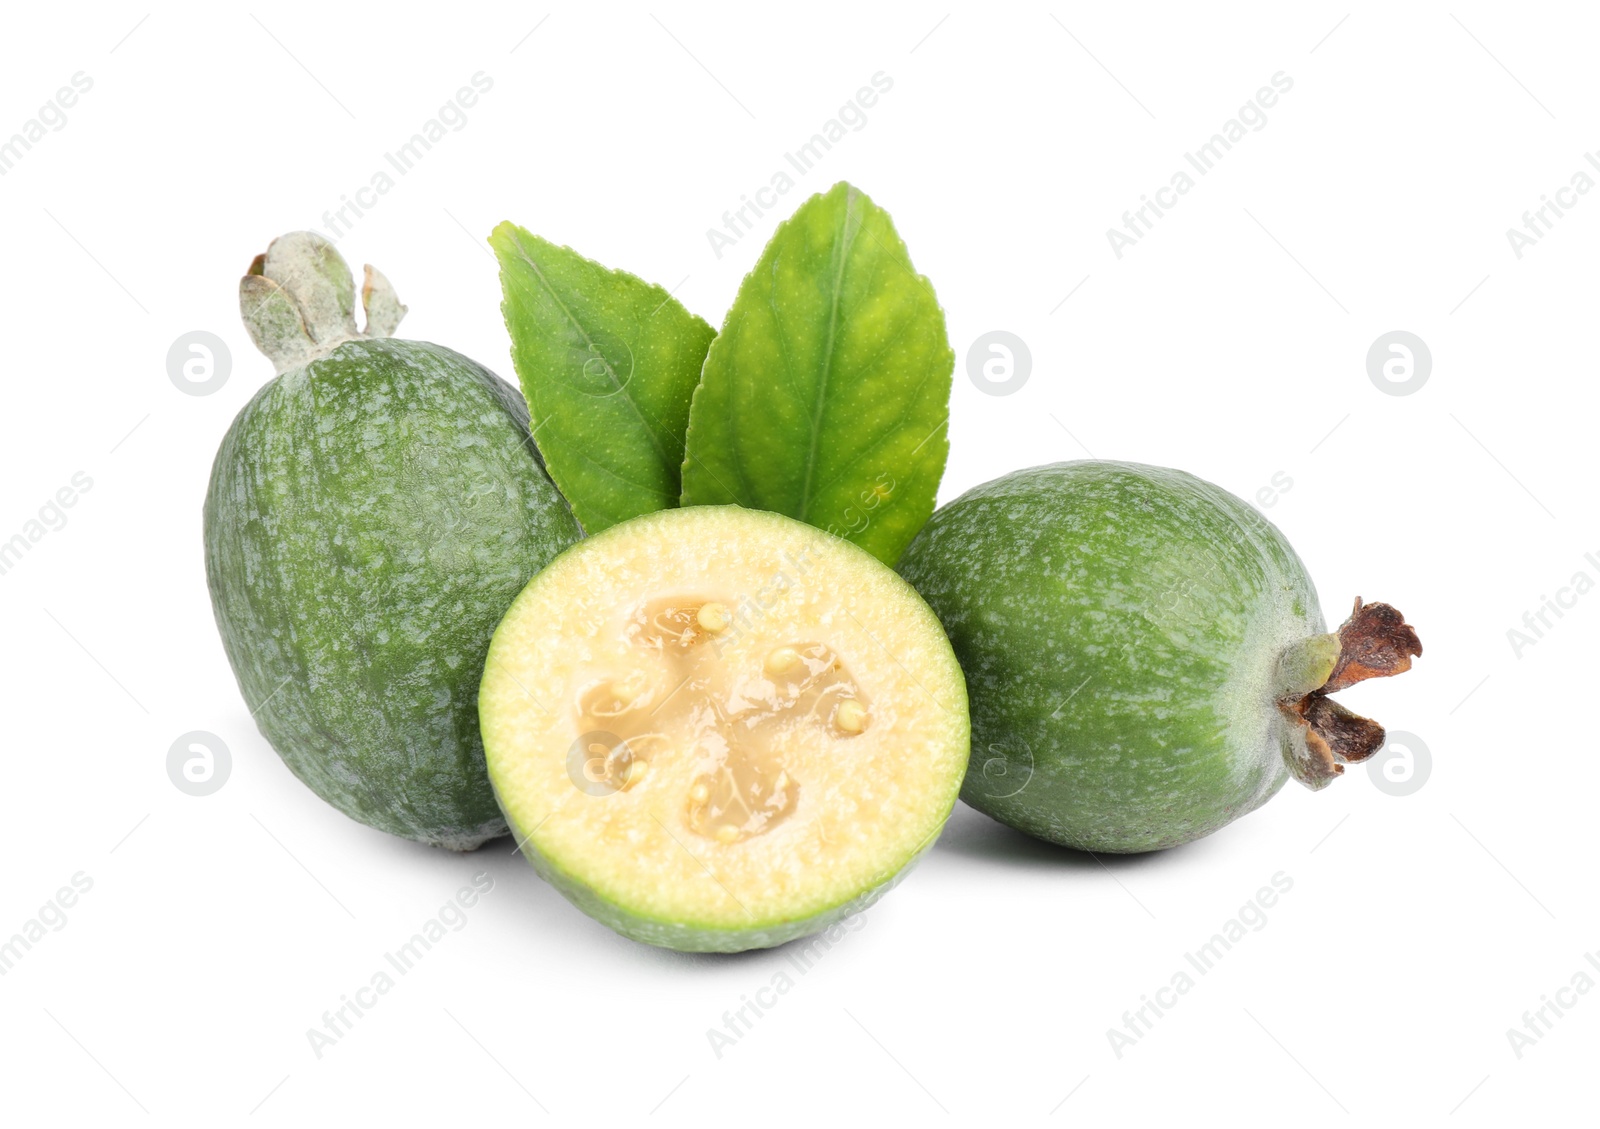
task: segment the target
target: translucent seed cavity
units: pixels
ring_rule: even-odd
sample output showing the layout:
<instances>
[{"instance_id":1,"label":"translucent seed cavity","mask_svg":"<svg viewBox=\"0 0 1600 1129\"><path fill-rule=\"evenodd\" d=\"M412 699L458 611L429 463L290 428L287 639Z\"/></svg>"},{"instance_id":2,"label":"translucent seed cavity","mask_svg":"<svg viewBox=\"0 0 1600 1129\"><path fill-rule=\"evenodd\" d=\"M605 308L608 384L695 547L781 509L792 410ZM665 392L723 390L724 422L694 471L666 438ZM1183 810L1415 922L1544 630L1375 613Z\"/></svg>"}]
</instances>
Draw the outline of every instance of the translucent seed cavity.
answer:
<instances>
[{"instance_id":1,"label":"translucent seed cavity","mask_svg":"<svg viewBox=\"0 0 1600 1129\"><path fill-rule=\"evenodd\" d=\"M659 651L682 654L703 643L707 636L725 630L731 620L727 605L717 601L704 601L697 599L664 599L651 601L640 609L627 629L627 635L632 640Z\"/></svg>"},{"instance_id":2,"label":"translucent seed cavity","mask_svg":"<svg viewBox=\"0 0 1600 1129\"><path fill-rule=\"evenodd\" d=\"M724 646L701 646L734 626L729 602L695 596L655 598L635 607L622 630L620 669L602 670L577 693L576 720L587 728L604 730L618 740L614 746L593 745L584 774L623 793L637 787L650 774L650 764L639 753L663 757L661 782L674 778L673 768L686 762L697 766L685 794L681 819L690 832L720 844L732 845L769 832L796 810L801 786L785 769L779 751L795 740L845 740L864 732L870 723L869 704L838 653L822 642L795 641L770 649L760 661L760 672L737 668L746 660L723 655Z\"/></svg>"},{"instance_id":3,"label":"translucent seed cavity","mask_svg":"<svg viewBox=\"0 0 1600 1129\"><path fill-rule=\"evenodd\" d=\"M598 720L610 721L649 706L649 680L641 672L633 671L616 680L601 680L587 685L579 692L577 705L580 714Z\"/></svg>"},{"instance_id":4,"label":"translucent seed cavity","mask_svg":"<svg viewBox=\"0 0 1600 1129\"><path fill-rule=\"evenodd\" d=\"M797 802L799 789L787 773L779 769L774 776L770 768L749 749L736 748L727 750L723 763L697 780L691 791L685 814L687 824L695 833L725 843L733 843L771 830L793 810Z\"/></svg>"}]
</instances>

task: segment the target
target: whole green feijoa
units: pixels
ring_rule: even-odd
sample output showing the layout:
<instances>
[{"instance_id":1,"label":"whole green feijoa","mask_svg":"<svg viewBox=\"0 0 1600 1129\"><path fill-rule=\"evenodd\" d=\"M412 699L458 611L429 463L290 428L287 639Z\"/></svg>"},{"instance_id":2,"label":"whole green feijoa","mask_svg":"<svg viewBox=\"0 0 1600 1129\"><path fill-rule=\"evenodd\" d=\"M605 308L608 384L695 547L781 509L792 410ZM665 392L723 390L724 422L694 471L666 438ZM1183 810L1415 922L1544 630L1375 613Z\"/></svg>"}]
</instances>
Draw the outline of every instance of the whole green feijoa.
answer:
<instances>
[{"instance_id":1,"label":"whole green feijoa","mask_svg":"<svg viewBox=\"0 0 1600 1129\"><path fill-rule=\"evenodd\" d=\"M363 823L412 840L465 851L507 831L487 776L475 702L488 647L499 618L528 580L582 532L536 458L522 395L488 370L446 347L388 338L405 311L384 278L369 266L362 292L367 329L356 331L351 272L330 242L310 232L276 239L241 282L241 311L253 338L279 372L238 414L217 452L204 511L207 576L219 631L242 693L261 730L292 771L324 800Z\"/></svg>"},{"instance_id":2,"label":"whole green feijoa","mask_svg":"<svg viewBox=\"0 0 1600 1129\"><path fill-rule=\"evenodd\" d=\"M1130 463L1079 460L1018 471L976 488L934 513L898 566L944 624L967 679L974 747L961 798L1000 821L1043 839L1095 852L1132 853L1172 847L1208 835L1264 803L1292 776L1317 789L1383 745L1384 729L1337 706L1327 695L1368 677L1401 673L1422 650L1415 633L1394 608L1357 601L1351 617L1335 634L1326 632L1313 583L1292 547L1274 526L1238 497L1184 472Z\"/></svg>"}]
</instances>

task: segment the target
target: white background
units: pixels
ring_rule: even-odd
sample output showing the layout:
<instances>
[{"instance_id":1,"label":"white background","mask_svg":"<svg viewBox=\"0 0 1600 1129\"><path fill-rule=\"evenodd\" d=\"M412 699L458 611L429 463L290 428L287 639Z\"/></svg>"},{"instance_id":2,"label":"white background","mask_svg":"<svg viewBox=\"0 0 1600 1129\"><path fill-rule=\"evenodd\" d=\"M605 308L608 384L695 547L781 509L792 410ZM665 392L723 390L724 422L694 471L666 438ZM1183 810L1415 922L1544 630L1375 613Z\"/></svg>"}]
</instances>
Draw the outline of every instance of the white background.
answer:
<instances>
[{"instance_id":1,"label":"white background","mask_svg":"<svg viewBox=\"0 0 1600 1129\"><path fill-rule=\"evenodd\" d=\"M0 540L11 537L80 470L94 485L0 582L6 751L0 802L0 936L10 936L80 870L94 886L0 982L0 1097L8 1121L263 1123L652 1120L693 1126L767 1120L1149 1123L1172 1117L1264 1123L1520 1123L1589 1109L1600 991L1586 995L1519 1059L1506 1035L1600 950L1592 858L1598 768L1591 713L1600 595L1589 594L1518 658L1506 634L1600 552L1593 509L1597 192L1517 259L1505 235L1600 147L1596 26L1578 7L1272 5L877 9L864 4L586 9L274 5L248 10L33 5L9 14L0 76L0 138L18 128L79 70L94 86L0 181L0 301L6 329L0 440ZM1279 471L1293 480L1267 510L1310 566L1334 624L1355 595L1399 605L1427 646L1413 672L1344 697L1430 751L1432 773L1412 796L1389 796L1359 769L1318 795L1297 787L1214 837L1166 854L1099 862L1025 839L963 807L922 866L718 1059L705 1033L788 964L782 951L725 958L657 952L617 937L571 908L502 843L454 858L350 822L296 782L257 732L217 641L203 576L199 513L213 451L235 413L271 374L237 319L236 278L275 234L315 226L479 70L493 91L339 242L350 262L381 265L411 309L401 335L449 344L512 378L487 232L505 218L665 285L715 325L776 222L804 196L847 178L885 205L946 309L957 363L945 499L1017 467L1093 454L1183 467L1251 499ZM305 1036L478 870L495 882L468 920L319 1060ZM717 258L705 233L881 70L894 86L750 236ZM1105 236L1279 70L1294 89L1120 261ZM1120 1059L1106 1036L1280 870L1294 885L1254 931ZM232 775L214 796L186 796L167 779L167 748L189 730L215 732L232 749ZM997 328L1027 341L1034 369L1016 395L987 396L966 375L968 346ZM1387 395L1368 378L1368 346L1398 328L1429 343L1433 373L1414 395ZM167 376L168 347L192 329L222 336L233 372L215 395L185 395Z\"/></svg>"}]
</instances>

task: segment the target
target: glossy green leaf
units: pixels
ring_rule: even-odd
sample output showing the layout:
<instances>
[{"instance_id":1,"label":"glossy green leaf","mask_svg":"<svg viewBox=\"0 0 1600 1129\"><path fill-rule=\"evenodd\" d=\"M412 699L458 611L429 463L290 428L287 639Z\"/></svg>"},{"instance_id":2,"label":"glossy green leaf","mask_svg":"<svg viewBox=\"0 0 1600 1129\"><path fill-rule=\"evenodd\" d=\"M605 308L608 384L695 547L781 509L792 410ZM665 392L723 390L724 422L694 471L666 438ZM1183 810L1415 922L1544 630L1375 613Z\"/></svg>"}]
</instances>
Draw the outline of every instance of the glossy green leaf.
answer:
<instances>
[{"instance_id":1,"label":"glossy green leaf","mask_svg":"<svg viewBox=\"0 0 1600 1129\"><path fill-rule=\"evenodd\" d=\"M489 240L500 262L504 314L512 345L512 356L530 412L533 435L551 476L590 535L639 514L676 506L680 496L684 441L691 401L714 329L674 300L666 290L622 271L612 270L506 222L496 227Z\"/></svg>"},{"instance_id":2,"label":"glossy green leaf","mask_svg":"<svg viewBox=\"0 0 1600 1129\"><path fill-rule=\"evenodd\" d=\"M778 229L739 293L707 357L690 418L683 478L683 504L736 503L786 514L838 534L892 565L930 515L948 454L947 423L954 360L941 310L928 279L916 274L888 215L857 189L843 182L807 201Z\"/></svg>"}]
</instances>

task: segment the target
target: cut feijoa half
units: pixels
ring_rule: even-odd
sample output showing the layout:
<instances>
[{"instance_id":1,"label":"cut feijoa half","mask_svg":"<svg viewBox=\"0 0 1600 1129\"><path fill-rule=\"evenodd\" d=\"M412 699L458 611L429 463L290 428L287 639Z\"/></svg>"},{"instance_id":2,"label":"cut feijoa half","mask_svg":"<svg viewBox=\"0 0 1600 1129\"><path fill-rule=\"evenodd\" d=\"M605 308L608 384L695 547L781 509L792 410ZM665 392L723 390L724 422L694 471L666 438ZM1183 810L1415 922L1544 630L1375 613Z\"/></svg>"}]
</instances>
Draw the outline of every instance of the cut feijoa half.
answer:
<instances>
[{"instance_id":1,"label":"cut feijoa half","mask_svg":"<svg viewBox=\"0 0 1600 1129\"><path fill-rule=\"evenodd\" d=\"M964 679L941 626L910 586L865 551L791 518L733 506L699 506L639 516L571 547L529 583L506 614L490 647L478 703L489 774L511 828L534 867L580 909L631 939L684 951L735 951L773 946L812 933L876 901L934 840L953 807L968 760L969 728Z\"/></svg>"}]
</instances>

